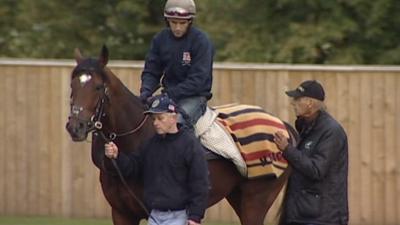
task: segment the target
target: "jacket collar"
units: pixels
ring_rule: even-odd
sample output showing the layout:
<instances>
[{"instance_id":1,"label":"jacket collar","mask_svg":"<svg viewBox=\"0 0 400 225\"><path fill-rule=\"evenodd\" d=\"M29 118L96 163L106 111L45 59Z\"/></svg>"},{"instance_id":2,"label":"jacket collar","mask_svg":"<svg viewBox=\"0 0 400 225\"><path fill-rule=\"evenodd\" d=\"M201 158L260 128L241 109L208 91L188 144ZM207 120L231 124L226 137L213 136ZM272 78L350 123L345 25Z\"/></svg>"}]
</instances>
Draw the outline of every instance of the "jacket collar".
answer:
<instances>
[{"instance_id":1,"label":"jacket collar","mask_svg":"<svg viewBox=\"0 0 400 225\"><path fill-rule=\"evenodd\" d=\"M310 121L305 120L305 118L299 117L296 119L295 124L296 129L302 138L308 135L319 122L321 119L327 115L327 112L323 110L320 110L318 113L317 117L314 120Z\"/></svg>"}]
</instances>

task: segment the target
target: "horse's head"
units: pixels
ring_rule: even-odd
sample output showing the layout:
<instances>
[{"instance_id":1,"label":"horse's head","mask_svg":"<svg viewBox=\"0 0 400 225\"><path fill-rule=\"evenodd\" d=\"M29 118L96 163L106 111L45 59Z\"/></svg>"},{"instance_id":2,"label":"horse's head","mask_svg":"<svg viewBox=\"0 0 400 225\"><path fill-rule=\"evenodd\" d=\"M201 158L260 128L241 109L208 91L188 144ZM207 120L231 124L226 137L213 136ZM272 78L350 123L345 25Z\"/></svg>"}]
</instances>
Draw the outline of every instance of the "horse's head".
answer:
<instances>
[{"instance_id":1,"label":"horse's head","mask_svg":"<svg viewBox=\"0 0 400 225\"><path fill-rule=\"evenodd\" d=\"M71 84L70 115L66 127L73 141L84 141L90 132L96 129L101 129L102 124L99 122L103 112L104 103L107 99L107 85L108 79L104 69L108 61L108 50L104 45L98 59L88 58L83 58L79 50L75 49L75 58L77 65L74 69L71 76Z\"/></svg>"}]
</instances>

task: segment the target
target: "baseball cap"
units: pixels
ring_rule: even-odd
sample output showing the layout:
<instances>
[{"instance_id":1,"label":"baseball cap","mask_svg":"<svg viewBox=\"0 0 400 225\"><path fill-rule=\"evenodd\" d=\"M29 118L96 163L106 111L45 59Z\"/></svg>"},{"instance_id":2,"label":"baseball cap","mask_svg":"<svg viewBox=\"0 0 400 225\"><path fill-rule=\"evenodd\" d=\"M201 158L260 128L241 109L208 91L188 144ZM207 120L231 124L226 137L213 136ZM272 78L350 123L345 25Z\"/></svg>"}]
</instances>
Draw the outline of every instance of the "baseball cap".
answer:
<instances>
[{"instance_id":1,"label":"baseball cap","mask_svg":"<svg viewBox=\"0 0 400 225\"><path fill-rule=\"evenodd\" d=\"M177 111L177 106L172 99L170 99L167 95L163 94L155 96L154 97L154 98L149 109L143 113L146 113L144 114L157 113L168 113L166 112L172 113L176 113Z\"/></svg>"},{"instance_id":2,"label":"baseball cap","mask_svg":"<svg viewBox=\"0 0 400 225\"><path fill-rule=\"evenodd\" d=\"M320 101L324 101L325 97L325 93L323 88L321 84L318 81L314 80L307 80L303 82L302 82L296 89L284 92L289 96L294 98L303 97L308 97L320 100Z\"/></svg>"}]
</instances>

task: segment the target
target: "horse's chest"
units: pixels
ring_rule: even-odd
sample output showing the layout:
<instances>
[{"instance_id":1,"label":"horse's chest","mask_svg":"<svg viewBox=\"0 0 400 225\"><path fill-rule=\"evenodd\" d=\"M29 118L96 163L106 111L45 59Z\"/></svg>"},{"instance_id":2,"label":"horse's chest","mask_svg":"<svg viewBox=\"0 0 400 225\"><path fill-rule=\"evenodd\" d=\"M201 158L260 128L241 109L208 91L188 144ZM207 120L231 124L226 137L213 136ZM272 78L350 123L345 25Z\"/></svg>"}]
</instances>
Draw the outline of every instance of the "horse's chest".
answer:
<instances>
[{"instance_id":1,"label":"horse's chest","mask_svg":"<svg viewBox=\"0 0 400 225\"><path fill-rule=\"evenodd\" d=\"M112 208L119 209L125 209L123 210L129 209L135 211L141 211L140 207L134 198L129 192L127 188L123 184L118 176L112 176L101 171L100 176L100 180L104 196ZM135 197L142 199L142 191L143 189L141 183L135 182L128 180L129 189L137 196Z\"/></svg>"}]
</instances>

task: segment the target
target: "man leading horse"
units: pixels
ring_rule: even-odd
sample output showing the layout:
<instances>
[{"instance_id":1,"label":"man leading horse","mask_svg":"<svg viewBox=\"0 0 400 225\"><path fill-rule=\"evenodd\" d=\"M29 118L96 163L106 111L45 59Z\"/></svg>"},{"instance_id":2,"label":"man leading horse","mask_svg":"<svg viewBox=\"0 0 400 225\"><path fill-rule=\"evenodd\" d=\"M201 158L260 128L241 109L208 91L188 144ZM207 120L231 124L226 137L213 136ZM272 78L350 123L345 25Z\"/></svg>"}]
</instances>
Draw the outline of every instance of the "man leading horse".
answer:
<instances>
[{"instance_id":1,"label":"man leading horse","mask_svg":"<svg viewBox=\"0 0 400 225\"><path fill-rule=\"evenodd\" d=\"M150 108L145 114L150 114L152 119L156 134L151 138L137 151L127 154L119 152L116 144L112 142L105 144L105 155L111 159L116 159L118 165L122 173L126 177L142 177L144 182L144 200L146 207L150 209L149 225L198 225L203 217L206 209L209 184L208 175L207 163L204 156L204 151L199 141L190 130L184 127L178 127L177 120L177 105L165 95L156 96ZM112 163L109 160L104 163L110 170L114 170Z\"/></svg>"}]
</instances>

